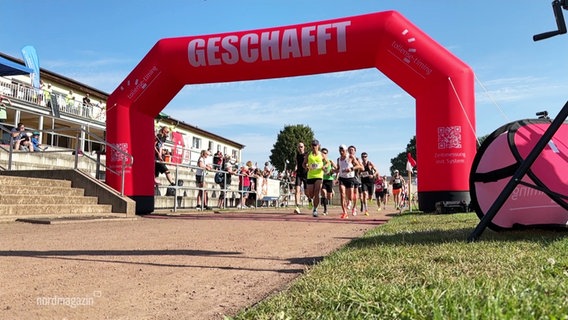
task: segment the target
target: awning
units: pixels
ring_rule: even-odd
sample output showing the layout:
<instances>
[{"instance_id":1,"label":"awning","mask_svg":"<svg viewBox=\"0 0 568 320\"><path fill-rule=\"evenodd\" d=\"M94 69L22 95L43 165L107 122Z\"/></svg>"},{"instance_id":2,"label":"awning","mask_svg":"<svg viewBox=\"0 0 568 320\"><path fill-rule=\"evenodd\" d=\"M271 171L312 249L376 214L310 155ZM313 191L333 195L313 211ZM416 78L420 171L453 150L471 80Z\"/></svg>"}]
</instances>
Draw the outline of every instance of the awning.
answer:
<instances>
[{"instance_id":1,"label":"awning","mask_svg":"<svg viewBox=\"0 0 568 320\"><path fill-rule=\"evenodd\" d=\"M33 73L33 70L23 65L18 64L2 57L0 57L0 76L23 75Z\"/></svg>"}]
</instances>

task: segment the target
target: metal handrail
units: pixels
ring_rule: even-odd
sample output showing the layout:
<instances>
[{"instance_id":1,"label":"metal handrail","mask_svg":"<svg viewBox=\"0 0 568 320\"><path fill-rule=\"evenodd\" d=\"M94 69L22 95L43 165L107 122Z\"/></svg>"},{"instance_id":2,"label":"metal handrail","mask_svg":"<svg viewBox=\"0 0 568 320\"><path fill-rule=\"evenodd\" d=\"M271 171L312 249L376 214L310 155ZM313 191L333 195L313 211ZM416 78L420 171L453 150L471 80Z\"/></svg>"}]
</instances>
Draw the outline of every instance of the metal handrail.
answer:
<instances>
[{"instance_id":1,"label":"metal handrail","mask_svg":"<svg viewBox=\"0 0 568 320\"><path fill-rule=\"evenodd\" d=\"M175 185L165 186L168 188L172 188L176 190L176 196L174 197L174 201L173 212L177 212L178 208L177 198L178 190L182 190L205 191L203 192L212 191L217 191L217 190L225 192L225 196L230 192L234 192L240 194L242 199L243 194L257 194L256 190L252 190L246 191L229 189L227 184L224 188L204 187L200 187L187 185L179 186L179 180L180 170L188 170L186 171L201 169L199 166L186 164L182 163L166 162L157 161L165 164L169 166L174 166L174 175ZM207 170L207 172L214 173L221 172L225 174L229 172L222 170L215 169L211 170ZM239 177L243 174L233 172L231 176ZM201 206L202 204L202 210L204 207L204 202L202 198ZM254 208L257 208L257 204L255 201ZM224 201L228 200L226 197Z\"/></svg>"},{"instance_id":2,"label":"metal handrail","mask_svg":"<svg viewBox=\"0 0 568 320\"><path fill-rule=\"evenodd\" d=\"M120 194L124 197L124 172L134 164L134 157L116 146L107 142L102 138L93 133L81 128L58 128L60 129L38 130L33 130L42 133L46 133L54 135L57 135L62 132L74 132L75 145L74 152L74 169L79 170L79 155L96 163L97 167L102 166L113 173L121 175L122 179L121 178ZM105 154L107 149L109 149L122 155L120 158L121 164L121 171L113 170L101 161L99 157L95 159L88 154L83 152L80 148L80 143L82 132L89 136L89 138L105 146ZM25 152L30 154L55 153L64 153L72 151L72 149L52 150L47 150L39 152L17 151L13 149L13 144L10 138L9 148L5 148L0 146L0 150L9 152L7 170L12 171L13 156L14 152ZM0 126L0 132L4 133L5 132L10 135L11 131L6 129L4 126ZM96 174L98 179L98 171Z\"/></svg>"}]
</instances>

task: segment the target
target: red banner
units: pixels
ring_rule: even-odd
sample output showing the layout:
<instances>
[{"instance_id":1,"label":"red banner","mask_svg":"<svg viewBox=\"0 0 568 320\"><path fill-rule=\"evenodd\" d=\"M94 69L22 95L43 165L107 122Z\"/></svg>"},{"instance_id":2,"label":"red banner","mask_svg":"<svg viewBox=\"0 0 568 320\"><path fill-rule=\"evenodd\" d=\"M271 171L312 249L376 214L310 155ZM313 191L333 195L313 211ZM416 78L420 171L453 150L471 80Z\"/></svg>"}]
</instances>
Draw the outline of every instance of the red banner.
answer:
<instances>
[{"instance_id":1,"label":"red banner","mask_svg":"<svg viewBox=\"0 0 568 320\"><path fill-rule=\"evenodd\" d=\"M183 159L183 150L185 145L184 143L183 134L182 134L178 132L172 132L172 138L174 145L172 152L172 157L171 162L181 164Z\"/></svg>"}]
</instances>

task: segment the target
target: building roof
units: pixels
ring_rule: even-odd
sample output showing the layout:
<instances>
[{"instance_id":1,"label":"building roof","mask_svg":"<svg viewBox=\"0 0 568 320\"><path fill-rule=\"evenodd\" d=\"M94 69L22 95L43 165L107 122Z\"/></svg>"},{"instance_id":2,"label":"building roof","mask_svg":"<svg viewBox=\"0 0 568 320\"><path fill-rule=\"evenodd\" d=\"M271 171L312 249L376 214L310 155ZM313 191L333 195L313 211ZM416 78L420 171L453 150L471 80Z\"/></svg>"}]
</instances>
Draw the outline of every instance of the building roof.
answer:
<instances>
[{"instance_id":1,"label":"building roof","mask_svg":"<svg viewBox=\"0 0 568 320\"><path fill-rule=\"evenodd\" d=\"M161 112L157 118L159 118L161 122L167 123L173 126L180 126L188 129L203 136L217 140L234 146L240 149L244 149L245 145L215 134L208 131L202 129L198 127L187 123L183 121L172 118L168 115L162 112Z\"/></svg>"},{"instance_id":2,"label":"building roof","mask_svg":"<svg viewBox=\"0 0 568 320\"><path fill-rule=\"evenodd\" d=\"M8 59L4 58L0 56L0 76L1 76L23 75L33 73L32 69Z\"/></svg>"},{"instance_id":3,"label":"building roof","mask_svg":"<svg viewBox=\"0 0 568 320\"><path fill-rule=\"evenodd\" d=\"M76 92L89 93L91 97L102 100L106 102L110 94L72 79L40 67L40 78L45 81L57 83L68 87ZM159 118L163 121L175 126L182 126L203 136L227 143L241 149L245 147L245 145L234 141L197 127L180 120L173 118L166 114L161 112L156 118ZM8 61L17 65L19 63L24 63L23 60L15 58L0 51L0 57ZM22 67L31 70L30 69L22 65Z\"/></svg>"}]
</instances>

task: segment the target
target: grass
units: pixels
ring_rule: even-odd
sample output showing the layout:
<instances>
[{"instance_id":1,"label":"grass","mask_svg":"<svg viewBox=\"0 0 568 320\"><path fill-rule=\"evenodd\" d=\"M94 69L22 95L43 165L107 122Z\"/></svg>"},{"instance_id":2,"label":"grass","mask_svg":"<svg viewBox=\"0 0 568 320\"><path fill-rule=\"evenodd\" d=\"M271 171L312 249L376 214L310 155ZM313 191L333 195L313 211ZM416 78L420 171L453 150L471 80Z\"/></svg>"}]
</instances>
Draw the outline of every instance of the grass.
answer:
<instances>
[{"instance_id":1,"label":"grass","mask_svg":"<svg viewBox=\"0 0 568 320\"><path fill-rule=\"evenodd\" d=\"M513 231L497 233L487 229L478 242L468 243L466 239L480 221L474 213L446 215L407 214L393 218L385 225L380 226L327 257L320 263L310 268L287 289L236 315L234 319L521 319L568 319L568 233L542 230Z\"/></svg>"}]
</instances>

